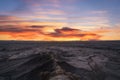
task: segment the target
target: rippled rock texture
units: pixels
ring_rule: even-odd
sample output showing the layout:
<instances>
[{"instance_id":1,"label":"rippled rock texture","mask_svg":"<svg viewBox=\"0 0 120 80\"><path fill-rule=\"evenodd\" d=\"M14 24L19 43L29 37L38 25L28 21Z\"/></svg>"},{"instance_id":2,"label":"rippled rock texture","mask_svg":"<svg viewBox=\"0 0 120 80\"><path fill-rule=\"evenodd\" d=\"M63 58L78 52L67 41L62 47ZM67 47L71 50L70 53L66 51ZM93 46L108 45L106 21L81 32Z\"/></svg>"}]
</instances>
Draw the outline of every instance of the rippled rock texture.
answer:
<instances>
[{"instance_id":1,"label":"rippled rock texture","mask_svg":"<svg viewBox=\"0 0 120 80\"><path fill-rule=\"evenodd\" d=\"M113 41L91 42L93 41L87 42L22 42L16 41L18 42L12 41L1 41L0 44L0 80L120 80L120 41Z\"/></svg>"}]
</instances>

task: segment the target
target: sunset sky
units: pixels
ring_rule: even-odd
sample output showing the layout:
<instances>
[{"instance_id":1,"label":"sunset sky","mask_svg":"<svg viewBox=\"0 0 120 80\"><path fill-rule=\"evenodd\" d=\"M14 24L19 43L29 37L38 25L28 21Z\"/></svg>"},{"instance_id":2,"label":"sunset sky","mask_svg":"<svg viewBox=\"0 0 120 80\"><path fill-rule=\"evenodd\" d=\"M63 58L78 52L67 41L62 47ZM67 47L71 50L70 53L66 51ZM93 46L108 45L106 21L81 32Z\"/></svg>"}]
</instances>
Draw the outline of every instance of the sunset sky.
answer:
<instances>
[{"instance_id":1,"label":"sunset sky","mask_svg":"<svg viewBox=\"0 0 120 80\"><path fill-rule=\"evenodd\" d=\"M89 40L120 40L120 0L0 0L0 40L23 40L42 41L73 41L80 40L84 41Z\"/></svg>"}]
</instances>

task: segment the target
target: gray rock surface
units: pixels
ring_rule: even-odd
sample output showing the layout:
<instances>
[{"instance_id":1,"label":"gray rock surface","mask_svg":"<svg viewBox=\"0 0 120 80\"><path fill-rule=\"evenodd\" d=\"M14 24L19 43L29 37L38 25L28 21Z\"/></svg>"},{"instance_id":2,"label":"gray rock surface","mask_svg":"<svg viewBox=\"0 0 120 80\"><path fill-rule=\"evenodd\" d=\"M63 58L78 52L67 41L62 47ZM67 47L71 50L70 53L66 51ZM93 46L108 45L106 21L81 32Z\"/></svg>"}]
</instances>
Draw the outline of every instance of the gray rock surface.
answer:
<instances>
[{"instance_id":1,"label":"gray rock surface","mask_svg":"<svg viewBox=\"0 0 120 80\"><path fill-rule=\"evenodd\" d=\"M1 41L0 44L0 80L120 80L120 41L113 41L91 42L93 41L89 42L13 42L7 41L9 42Z\"/></svg>"}]
</instances>

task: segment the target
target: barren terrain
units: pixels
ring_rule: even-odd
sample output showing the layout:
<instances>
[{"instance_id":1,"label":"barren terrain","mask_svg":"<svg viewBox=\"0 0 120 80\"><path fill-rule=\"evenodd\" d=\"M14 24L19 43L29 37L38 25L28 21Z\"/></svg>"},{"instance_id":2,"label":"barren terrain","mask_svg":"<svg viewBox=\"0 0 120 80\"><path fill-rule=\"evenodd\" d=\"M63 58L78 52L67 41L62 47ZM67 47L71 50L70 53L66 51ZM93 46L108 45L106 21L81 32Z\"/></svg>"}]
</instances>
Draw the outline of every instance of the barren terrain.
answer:
<instances>
[{"instance_id":1,"label":"barren terrain","mask_svg":"<svg viewBox=\"0 0 120 80\"><path fill-rule=\"evenodd\" d=\"M91 41L85 42L86 41L77 42L79 41L73 42L46 42L18 41L0 41L0 80L120 80L120 41Z\"/></svg>"}]
</instances>

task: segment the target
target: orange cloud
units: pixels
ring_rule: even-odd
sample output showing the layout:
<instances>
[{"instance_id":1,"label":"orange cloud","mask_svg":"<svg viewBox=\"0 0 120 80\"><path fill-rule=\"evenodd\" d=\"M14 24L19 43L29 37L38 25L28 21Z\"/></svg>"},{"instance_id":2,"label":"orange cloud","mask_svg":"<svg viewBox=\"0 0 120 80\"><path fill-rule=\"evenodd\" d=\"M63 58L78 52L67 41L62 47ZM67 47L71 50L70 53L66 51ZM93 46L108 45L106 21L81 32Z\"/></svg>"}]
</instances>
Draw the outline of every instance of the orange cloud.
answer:
<instances>
[{"instance_id":1,"label":"orange cloud","mask_svg":"<svg viewBox=\"0 0 120 80\"><path fill-rule=\"evenodd\" d=\"M97 33L103 36L99 39L104 40L120 40L120 25L119 25L112 27L103 29L104 31L104 32L100 33ZM101 29L101 31L102 31L102 30ZM106 30L106 33L105 31Z\"/></svg>"},{"instance_id":2,"label":"orange cloud","mask_svg":"<svg viewBox=\"0 0 120 80\"><path fill-rule=\"evenodd\" d=\"M119 25L118 25L114 27L104 28L93 30L85 31L78 29L76 29L72 27L71 28L69 27L59 27L65 25L64 23L48 22L29 22L31 21L27 22L19 22L18 20L19 24L15 25L0 25L0 40L33 40L50 41L65 41L82 40L120 40L119 35L120 37L119 31L120 33L120 29ZM14 20L13 23L15 23Z\"/></svg>"},{"instance_id":3,"label":"orange cloud","mask_svg":"<svg viewBox=\"0 0 120 80\"><path fill-rule=\"evenodd\" d=\"M58 39L63 40L98 40L101 36L94 33L86 32L82 31L78 29L75 29L67 27L63 27L62 29L55 29L55 32L47 34L50 36L54 38L58 38L56 39L60 40Z\"/></svg>"},{"instance_id":4,"label":"orange cloud","mask_svg":"<svg viewBox=\"0 0 120 80\"><path fill-rule=\"evenodd\" d=\"M27 26L26 28L22 28L18 27L14 28L16 27L5 27L7 28L3 27L5 28L1 27L0 30L0 34L3 35L8 36L8 34L10 39L21 40L39 40L50 41L54 40L52 41L60 41L63 40L61 41L69 40L67 41L72 40L94 40L92 39L97 40L101 37L100 36L94 33L89 33L82 31L78 29L68 28L70 27L64 27L60 29L56 28L58 27L43 26ZM47 30L50 29L51 29L51 31Z\"/></svg>"}]
</instances>

